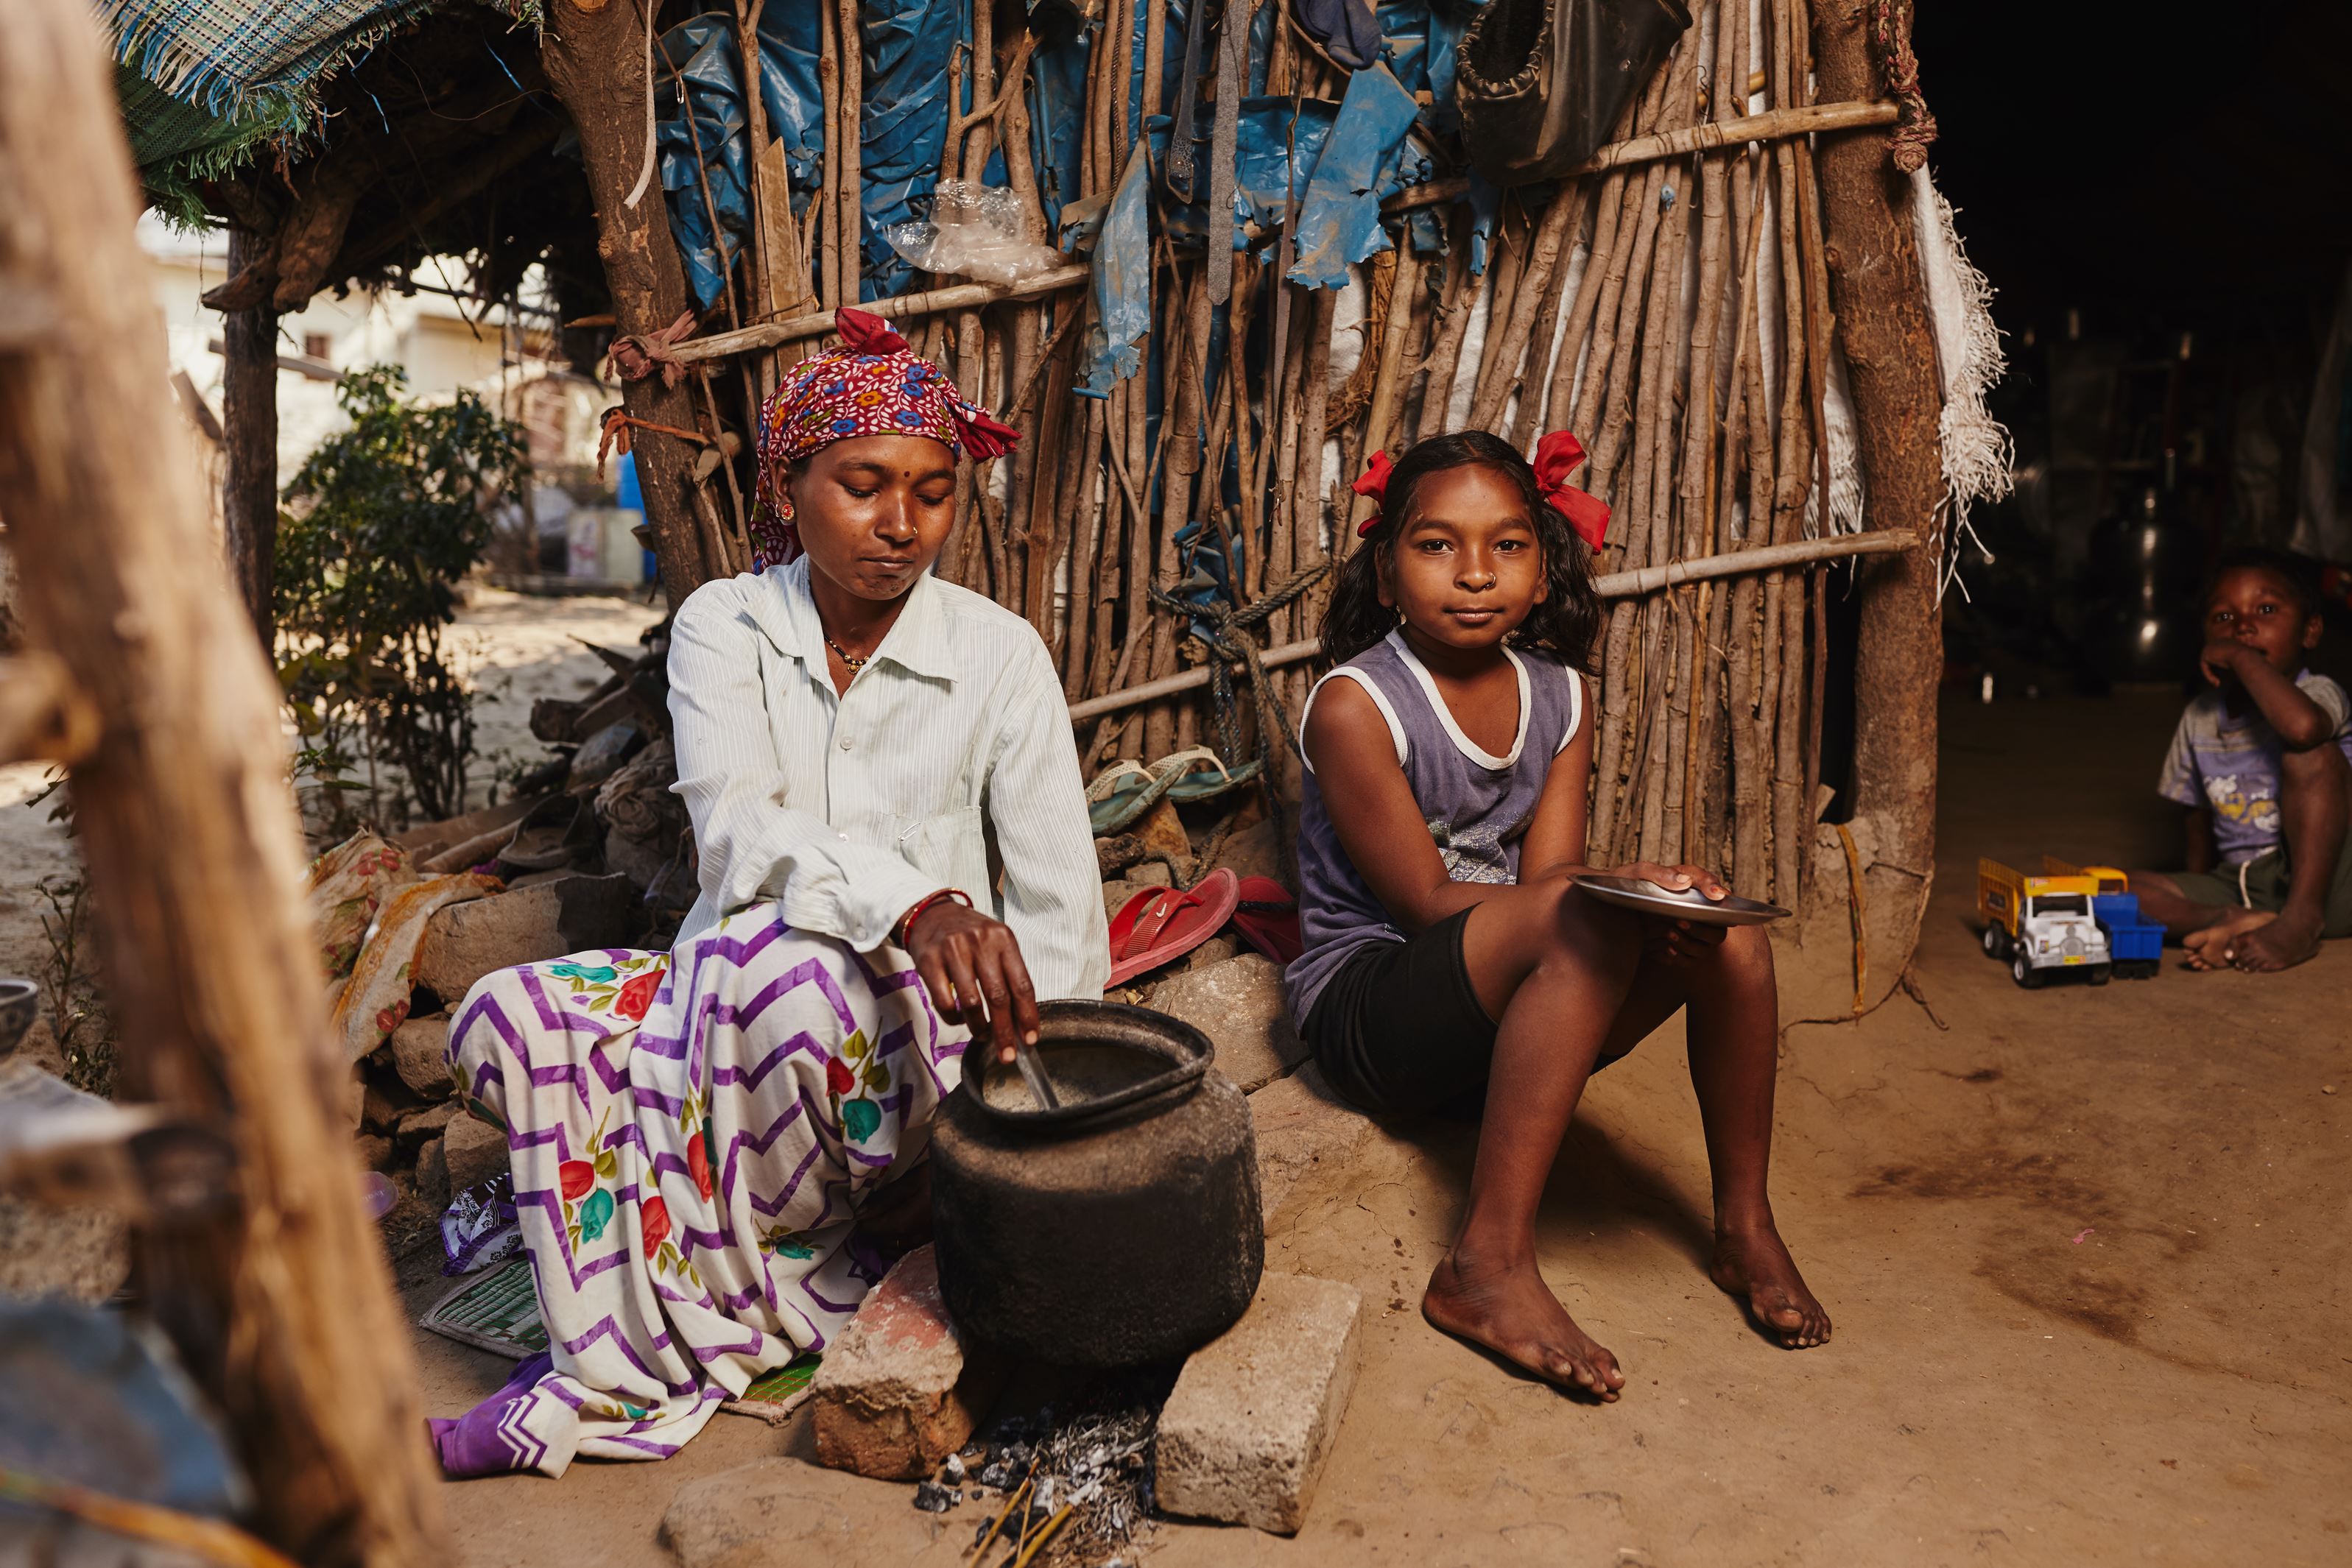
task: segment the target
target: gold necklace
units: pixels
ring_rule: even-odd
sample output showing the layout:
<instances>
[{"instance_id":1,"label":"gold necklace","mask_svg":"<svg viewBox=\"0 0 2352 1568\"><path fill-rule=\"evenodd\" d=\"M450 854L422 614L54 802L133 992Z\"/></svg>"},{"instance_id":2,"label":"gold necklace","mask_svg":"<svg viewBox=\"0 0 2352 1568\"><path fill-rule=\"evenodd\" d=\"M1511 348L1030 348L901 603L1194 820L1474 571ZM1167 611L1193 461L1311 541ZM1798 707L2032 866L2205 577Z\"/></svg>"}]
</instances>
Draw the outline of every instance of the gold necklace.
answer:
<instances>
[{"instance_id":1,"label":"gold necklace","mask_svg":"<svg viewBox=\"0 0 2352 1568\"><path fill-rule=\"evenodd\" d=\"M839 657L846 667L853 672L862 669L870 660L871 654L862 657L852 657L828 634L824 639L828 648Z\"/></svg>"}]
</instances>

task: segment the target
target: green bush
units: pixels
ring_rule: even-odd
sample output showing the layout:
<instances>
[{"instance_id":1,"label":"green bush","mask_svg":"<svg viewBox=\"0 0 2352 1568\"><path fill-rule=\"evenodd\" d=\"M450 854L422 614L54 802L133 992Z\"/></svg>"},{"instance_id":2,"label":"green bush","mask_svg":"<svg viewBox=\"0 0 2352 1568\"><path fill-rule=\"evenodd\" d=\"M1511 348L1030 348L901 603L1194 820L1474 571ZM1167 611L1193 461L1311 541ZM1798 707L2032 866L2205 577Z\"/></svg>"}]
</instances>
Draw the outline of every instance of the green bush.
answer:
<instances>
[{"instance_id":1,"label":"green bush","mask_svg":"<svg viewBox=\"0 0 2352 1568\"><path fill-rule=\"evenodd\" d=\"M336 393L352 426L322 443L284 490L275 559L274 609L280 683L304 743L297 770L326 792L325 815L337 829L352 821L352 797L364 790L369 819L384 822L410 803L428 821L463 811L467 762L474 750L471 693L443 659L442 632L456 616L456 585L480 559L492 534L491 511L530 482L523 430L465 391L447 404L426 405L404 399L404 378L395 367L376 366L345 374ZM387 789L379 764L399 769L407 788Z\"/></svg>"}]
</instances>

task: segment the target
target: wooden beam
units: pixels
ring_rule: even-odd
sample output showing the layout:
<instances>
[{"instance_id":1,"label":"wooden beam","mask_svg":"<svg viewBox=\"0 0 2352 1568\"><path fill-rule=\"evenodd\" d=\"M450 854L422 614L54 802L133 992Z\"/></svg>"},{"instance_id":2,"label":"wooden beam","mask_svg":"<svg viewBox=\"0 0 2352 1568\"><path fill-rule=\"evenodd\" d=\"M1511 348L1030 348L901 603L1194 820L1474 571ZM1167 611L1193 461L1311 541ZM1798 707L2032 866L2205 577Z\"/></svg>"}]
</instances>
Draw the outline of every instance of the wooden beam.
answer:
<instances>
[{"instance_id":1,"label":"wooden beam","mask_svg":"<svg viewBox=\"0 0 2352 1568\"><path fill-rule=\"evenodd\" d=\"M1920 536L1908 531L1888 530L1818 538L1671 562L1661 566L1595 577L1594 592L1602 599L1636 597L1678 584L1834 560L1915 552L1919 549ZM1073 724L1209 685L1211 674L1205 665L1069 706ZM1274 669L1317 656L1322 650L1319 639L1309 639L1268 649L1259 658L1260 666Z\"/></svg>"},{"instance_id":2,"label":"wooden beam","mask_svg":"<svg viewBox=\"0 0 2352 1568\"><path fill-rule=\"evenodd\" d=\"M0 294L30 287L52 302L56 331L0 352L0 495L5 495L26 645L56 654L102 718L97 746L71 770L78 829L90 883L126 1101L224 1131L234 1150L236 1199L225 1218L140 1230L136 1245L147 1310L226 1422L256 1495L251 1528L303 1563L414 1568L442 1563L439 1481L422 1424L409 1342L347 1128L330 1115L343 1084L328 1036L323 976L302 894L304 855L289 787L278 689L217 561L180 416L173 410L148 263L133 238L139 203L104 53L83 0L16 0L0 68Z\"/></svg>"},{"instance_id":3,"label":"wooden beam","mask_svg":"<svg viewBox=\"0 0 2352 1568\"><path fill-rule=\"evenodd\" d=\"M1091 277L1089 267L1080 265L1054 269L1016 285L967 284L873 300L856 307L882 319L903 320L947 311L973 308L1000 300L1027 298L1080 286ZM680 342L671 350L676 359L687 362L714 360L835 332L835 313L825 309Z\"/></svg>"},{"instance_id":4,"label":"wooden beam","mask_svg":"<svg viewBox=\"0 0 2352 1568\"><path fill-rule=\"evenodd\" d=\"M1698 151L1895 122L1900 110L1893 101L1858 100L1794 107L1725 121L1709 121L1682 130L1642 137L1606 146L1559 177L1564 179L1688 154ZM1469 193L1468 177L1454 177L1412 187L1381 204L1384 214L1454 202Z\"/></svg>"},{"instance_id":5,"label":"wooden beam","mask_svg":"<svg viewBox=\"0 0 2352 1568\"><path fill-rule=\"evenodd\" d=\"M1908 204L1908 181L1892 167L1885 136L1855 131L1823 138L1819 154L1827 271L1857 417L1858 456L1872 523L1939 541L1938 511L1944 497L1938 424L1942 406L1936 344ZM1882 991L1897 980L1916 942L1934 864L1938 687L1943 653L1937 588L1941 551L1927 549L1876 564L1860 575L1853 800L1855 814L1876 823L1876 861L1884 885L1870 897L1872 969ZM1868 39L1873 6L1865 0L1818 0L1811 40L1822 94L1855 98L1881 89Z\"/></svg>"},{"instance_id":6,"label":"wooden beam","mask_svg":"<svg viewBox=\"0 0 2352 1568\"><path fill-rule=\"evenodd\" d=\"M634 206L626 199L640 179L647 152L646 12L633 4L552 0L541 40L542 63L577 131L599 230L599 248L620 335L647 335L667 328L690 308L688 287L658 183L649 182ZM664 589L671 605L678 605L702 581L732 572L729 561L708 558L695 513L691 471L697 447L649 431L634 442L639 480ZM678 429L699 427L687 384L669 386L658 374L622 388L630 417Z\"/></svg>"},{"instance_id":7,"label":"wooden beam","mask_svg":"<svg viewBox=\"0 0 2352 1568\"><path fill-rule=\"evenodd\" d=\"M255 304L226 314L223 333L224 376L222 392L224 549L233 579L256 636L267 653L274 645L274 556L278 514L277 311L265 288ZM272 239L232 225L227 264L233 278L267 265L274 248Z\"/></svg>"}]
</instances>

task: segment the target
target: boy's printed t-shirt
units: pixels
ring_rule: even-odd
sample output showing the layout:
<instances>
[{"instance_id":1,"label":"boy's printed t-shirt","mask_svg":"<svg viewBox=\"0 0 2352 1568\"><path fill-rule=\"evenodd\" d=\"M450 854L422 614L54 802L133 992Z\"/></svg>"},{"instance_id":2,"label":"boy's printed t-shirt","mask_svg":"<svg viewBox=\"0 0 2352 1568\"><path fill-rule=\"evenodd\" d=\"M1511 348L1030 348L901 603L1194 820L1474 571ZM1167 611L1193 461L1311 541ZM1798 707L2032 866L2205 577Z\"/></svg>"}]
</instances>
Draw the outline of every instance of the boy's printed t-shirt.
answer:
<instances>
[{"instance_id":1,"label":"boy's printed t-shirt","mask_svg":"<svg viewBox=\"0 0 2352 1568\"><path fill-rule=\"evenodd\" d=\"M2213 687L2189 701L2178 727L2158 789L2162 795L2185 806L2210 808L2216 851L2223 863L2234 865L2258 858L2279 845L2282 831L2278 800L2284 745L2273 727L2251 702L2242 716L2230 714L2222 689ZM2296 678L2297 688L2328 717L2336 742L2352 760L2352 701L2335 681L2305 670Z\"/></svg>"}]
</instances>

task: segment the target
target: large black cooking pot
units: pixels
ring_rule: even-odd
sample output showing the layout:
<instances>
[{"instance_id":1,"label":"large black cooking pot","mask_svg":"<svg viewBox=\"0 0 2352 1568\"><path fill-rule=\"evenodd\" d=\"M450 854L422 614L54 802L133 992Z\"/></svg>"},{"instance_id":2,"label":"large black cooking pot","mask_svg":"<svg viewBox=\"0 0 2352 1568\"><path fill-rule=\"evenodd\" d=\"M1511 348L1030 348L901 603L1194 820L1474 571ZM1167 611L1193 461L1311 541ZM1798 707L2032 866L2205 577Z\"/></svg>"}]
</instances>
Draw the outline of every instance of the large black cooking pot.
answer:
<instances>
[{"instance_id":1,"label":"large black cooking pot","mask_svg":"<svg viewBox=\"0 0 2352 1568\"><path fill-rule=\"evenodd\" d=\"M935 1247L945 1304L962 1333L1005 1351L1064 1365L1106 1369L1159 1361L1194 1350L1240 1319L1262 1275L1264 1240L1253 1124L1245 1096L1209 1065L1213 1049L1199 1030L1152 1010L1113 1004L1063 1000L1043 1004L1040 1051L1061 1106L1042 1110L1017 1074L978 1041L964 1056L964 1082L941 1103L931 1145Z\"/></svg>"}]
</instances>

